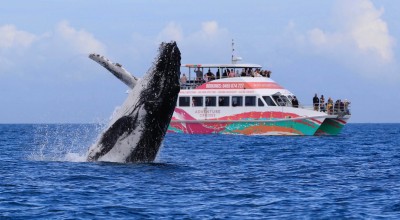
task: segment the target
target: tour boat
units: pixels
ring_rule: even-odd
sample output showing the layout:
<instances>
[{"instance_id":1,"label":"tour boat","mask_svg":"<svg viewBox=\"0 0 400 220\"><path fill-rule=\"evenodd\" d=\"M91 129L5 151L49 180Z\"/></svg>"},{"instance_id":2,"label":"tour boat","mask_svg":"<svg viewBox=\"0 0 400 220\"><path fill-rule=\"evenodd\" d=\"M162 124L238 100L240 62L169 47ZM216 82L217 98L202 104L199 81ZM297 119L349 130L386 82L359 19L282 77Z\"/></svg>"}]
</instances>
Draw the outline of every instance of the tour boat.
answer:
<instances>
[{"instance_id":1,"label":"tour boat","mask_svg":"<svg viewBox=\"0 0 400 220\"><path fill-rule=\"evenodd\" d=\"M259 74L261 66L256 64L188 64L181 66L187 69L181 72L186 73L184 82L181 82L181 89L173 116L167 132L174 133L197 134L230 134L253 135L338 135L350 117L349 102L337 101L333 104L324 103L309 107L293 103L295 95L270 78L268 70L268 76ZM230 71L229 75L226 71Z\"/></svg>"}]
</instances>

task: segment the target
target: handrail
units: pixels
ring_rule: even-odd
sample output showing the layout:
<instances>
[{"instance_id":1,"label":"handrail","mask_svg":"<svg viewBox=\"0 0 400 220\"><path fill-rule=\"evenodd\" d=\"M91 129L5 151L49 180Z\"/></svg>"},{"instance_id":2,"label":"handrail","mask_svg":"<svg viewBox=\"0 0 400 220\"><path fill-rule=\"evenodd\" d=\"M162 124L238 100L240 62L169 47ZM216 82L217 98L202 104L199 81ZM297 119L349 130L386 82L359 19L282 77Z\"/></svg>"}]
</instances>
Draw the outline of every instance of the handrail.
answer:
<instances>
[{"instance_id":1,"label":"handrail","mask_svg":"<svg viewBox=\"0 0 400 220\"><path fill-rule=\"evenodd\" d=\"M326 102L321 108L321 105L320 104L314 108L314 106L312 105L299 105L299 108L310 110L316 110L314 111L324 112L328 114L329 115L337 115L342 116L347 115L351 115L351 104L352 103L344 101L346 102L341 102L338 104L333 104L329 110Z\"/></svg>"}]
</instances>

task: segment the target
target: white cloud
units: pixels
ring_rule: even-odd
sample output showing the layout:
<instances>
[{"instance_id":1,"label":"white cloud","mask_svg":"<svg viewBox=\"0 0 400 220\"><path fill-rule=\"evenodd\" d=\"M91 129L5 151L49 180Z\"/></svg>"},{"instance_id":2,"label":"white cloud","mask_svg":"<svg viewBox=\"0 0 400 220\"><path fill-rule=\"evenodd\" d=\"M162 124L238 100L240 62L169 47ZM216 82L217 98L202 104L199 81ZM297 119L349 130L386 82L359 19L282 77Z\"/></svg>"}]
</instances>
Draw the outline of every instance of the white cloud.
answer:
<instances>
[{"instance_id":1,"label":"white cloud","mask_svg":"<svg viewBox=\"0 0 400 220\"><path fill-rule=\"evenodd\" d=\"M392 81L398 82L400 79L399 71L400 67L395 55L395 39L390 34L388 25L383 18L384 8L378 9L372 4L370 0L354 0L350 1L342 0L337 0L333 11L332 22L333 26L321 27L316 27L302 33L296 31L296 24L292 21L289 22L285 33L290 37L285 43L294 43L293 47L298 48L301 53L309 53L327 57L335 63L343 66L347 68L349 72L353 72L363 77L387 82Z\"/></svg>"},{"instance_id":2,"label":"white cloud","mask_svg":"<svg viewBox=\"0 0 400 220\"><path fill-rule=\"evenodd\" d=\"M181 41L183 38L183 34L182 29L179 25L174 22L170 22L160 33L157 38L158 40L158 42L163 41Z\"/></svg>"},{"instance_id":3,"label":"white cloud","mask_svg":"<svg viewBox=\"0 0 400 220\"><path fill-rule=\"evenodd\" d=\"M210 36L214 36L214 35L218 34L219 29L218 24L216 21L210 21L208 22L203 22L202 25L202 31L203 31L205 35Z\"/></svg>"},{"instance_id":4,"label":"white cloud","mask_svg":"<svg viewBox=\"0 0 400 220\"><path fill-rule=\"evenodd\" d=\"M0 27L0 48L22 47L28 47L34 42L37 37L35 35L28 32L19 30L13 25L5 25Z\"/></svg>"},{"instance_id":5,"label":"white cloud","mask_svg":"<svg viewBox=\"0 0 400 220\"><path fill-rule=\"evenodd\" d=\"M358 13L352 13L352 9L346 16L354 16L353 20L349 24L349 32L352 38L356 43L359 49L363 51L368 52L377 53L382 60L388 62L393 61L393 53L394 39L390 36L386 22L380 18L384 11L382 7L380 10L375 8L373 4L368 0L360 0L356 1L351 1L352 7L356 7ZM348 0L346 3L348 4Z\"/></svg>"},{"instance_id":6,"label":"white cloud","mask_svg":"<svg viewBox=\"0 0 400 220\"><path fill-rule=\"evenodd\" d=\"M383 63L388 63L394 60L393 48L395 44L394 38L390 34L386 22L381 17L383 13L383 9L376 9L372 3L368 0L355 0L351 1L338 1L338 6L336 9L338 25L338 30L331 32L324 31L319 28L315 28L307 32L307 38L310 43L318 49L333 49L337 51L339 47L345 48L352 50L354 49L363 55L376 58ZM348 48L349 45L353 45L354 48ZM327 52L331 53L334 51L329 51Z\"/></svg>"},{"instance_id":7,"label":"white cloud","mask_svg":"<svg viewBox=\"0 0 400 220\"><path fill-rule=\"evenodd\" d=\"M94 52L99 53L105 53L105 46L90 33L83 29L79 30L77 30L70 26L68 22L66 21L62 21L57 25L56 32L73 47L73 48L81 53L90 53Z\"/></svg>"}]
</instances>

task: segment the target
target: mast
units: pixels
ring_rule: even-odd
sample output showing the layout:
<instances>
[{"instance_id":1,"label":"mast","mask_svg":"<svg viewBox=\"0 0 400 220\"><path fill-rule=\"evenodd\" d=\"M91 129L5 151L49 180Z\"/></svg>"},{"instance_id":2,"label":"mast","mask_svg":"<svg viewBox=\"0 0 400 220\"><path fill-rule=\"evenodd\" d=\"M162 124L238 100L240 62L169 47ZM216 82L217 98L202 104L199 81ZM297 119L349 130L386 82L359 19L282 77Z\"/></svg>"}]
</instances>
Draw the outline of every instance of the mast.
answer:
<instances>
[{"instance_id":1,"label":"mast","mask_svg":"<svg viewBox=\"0 0 400 220\"><path fill-rule=\"evenodd\" d=\"M238 62L236 61L240 61L243 59L240 57L235 56L234 40L233 38L232 40L232 53L231 62L232 64L236 64Z\"/></svg>"}]
</instances>

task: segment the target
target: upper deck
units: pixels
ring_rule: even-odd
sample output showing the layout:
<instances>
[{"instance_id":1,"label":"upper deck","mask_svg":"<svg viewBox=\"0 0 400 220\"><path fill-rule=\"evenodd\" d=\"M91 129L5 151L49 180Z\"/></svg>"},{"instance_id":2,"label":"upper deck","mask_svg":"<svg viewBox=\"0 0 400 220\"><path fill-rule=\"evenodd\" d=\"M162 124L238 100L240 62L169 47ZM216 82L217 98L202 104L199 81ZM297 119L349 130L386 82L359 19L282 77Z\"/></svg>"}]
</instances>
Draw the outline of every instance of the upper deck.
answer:
<instances>
[{"instance_id":1,"label":"upper deck","mask_svg":"<svg viewBox=\"0 0 400 220\"><path fill-rule=\"evenodd\" d=\"M240 64L234 63L232 64L185 64L181 66L184 70L182 71L182 76L180 80L181 85L181 89L185 90L188 89L266 89L271 88L278 89L284 89L273 81L269 79L272 71L266 70L261 70L262 66L257 64Z\"/></svg>"}]
</instances>

